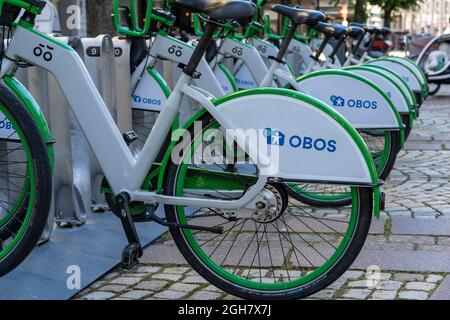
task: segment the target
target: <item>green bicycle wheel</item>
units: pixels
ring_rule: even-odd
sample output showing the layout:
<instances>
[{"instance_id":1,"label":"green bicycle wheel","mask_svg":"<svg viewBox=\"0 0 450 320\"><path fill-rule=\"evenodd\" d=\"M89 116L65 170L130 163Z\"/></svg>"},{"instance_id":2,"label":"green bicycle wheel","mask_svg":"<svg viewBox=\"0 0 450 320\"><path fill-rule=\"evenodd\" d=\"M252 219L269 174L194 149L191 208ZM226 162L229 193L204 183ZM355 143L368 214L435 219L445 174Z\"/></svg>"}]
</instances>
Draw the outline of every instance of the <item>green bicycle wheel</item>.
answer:
<instances>
[{"instance_id":1,"label":"green bicycle wheel","mask_svg":"<svg viewBox=\"0 0 450 320\"><path fill-rule=\"evenodd\" d=\"M167 221L212 227L222 226L224 231L220 234L176 228L170 230L174 241L185 258L198 273L217 287L239 297L253 299L291 299L305 297L323 289L334 281L351 265L364 243L370 223L373 199L371 188L351 187L351 205L341 208L320 208L300 203L291 197L284 184L268 183L262 192L269 203L263 209L238 212L231 210L165 205ZM235 199L240 197L257 181L258 169L251 161L240 161L230 168L224 159L231 159L218 150L235 150L235 148L223 148L219 142L225 140L217 123L208 113L200 119L204 131L200 133L190 130L192 141L183 140L176 150L186 150L177 162L169 161L164 189L164 193L171 196L200 197L208 199ZM205 154L204 150L214 150L214 155ZM211 163L210 158L219 160Z\"/></svg>"},{"instance_id":2,"label":"green bicycle wheel","mask_svg":"<svg viewBox=\"0 0 450 320\"><path fill-rule=\"evenodd\" d=\"M25 108L11 92L0 84L0 224L0 276L4 275L21 263L36 245L46 225L51 201L51 172L45 144L32 118Z\"/></svg>"}]
</instances>

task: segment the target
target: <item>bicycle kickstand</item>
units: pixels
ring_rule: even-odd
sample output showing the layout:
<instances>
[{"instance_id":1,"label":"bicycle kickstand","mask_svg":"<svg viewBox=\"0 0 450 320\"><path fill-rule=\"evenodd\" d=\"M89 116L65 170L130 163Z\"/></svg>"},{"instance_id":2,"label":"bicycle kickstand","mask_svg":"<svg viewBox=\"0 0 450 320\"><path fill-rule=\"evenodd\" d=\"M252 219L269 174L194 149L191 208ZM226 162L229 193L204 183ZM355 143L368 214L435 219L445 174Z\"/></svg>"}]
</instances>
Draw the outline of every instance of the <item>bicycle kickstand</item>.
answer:
<instances>
[{"instance_id":1,"label":"bicycle kickstand","mask_svg":"<svg viewBox=\"0 0 450 320\"><path fill-rule=\"evenodd\" d=\"M143 250L134 224L129 206L130 199L129 195L125 193L120 193L116 198L117 202L120 207L121 213L121 222L126 235L127 239L129 243L124 249L122 255L122 260L121 264L122 268L126 270L130 270L135 267L139 263L139 259L143 254Z\"/></svg>"}]
</instances>

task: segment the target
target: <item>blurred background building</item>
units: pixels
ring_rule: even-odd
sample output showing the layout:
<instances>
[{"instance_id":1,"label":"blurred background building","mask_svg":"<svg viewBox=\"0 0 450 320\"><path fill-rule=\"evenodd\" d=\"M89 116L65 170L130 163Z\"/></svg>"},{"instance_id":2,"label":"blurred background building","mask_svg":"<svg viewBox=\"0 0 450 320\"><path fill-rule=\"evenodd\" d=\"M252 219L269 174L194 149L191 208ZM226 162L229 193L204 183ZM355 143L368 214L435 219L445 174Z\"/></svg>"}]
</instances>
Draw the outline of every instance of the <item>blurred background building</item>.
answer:
<instances>
[{"instance_id":1,"label":"blurred background building","mask_svg":"<svg viewBox=\"0 0 450 320\"><path fill-rule=\"evenodd\" d=\"M396 0L274 0L269 4L280 3L295 5L300 5L306 8L319 9L325 12L331 21L342 23L344 21L352 21L366 19L368 23L380 26L387 24L398 33L408 33L414 35L434 35L443 33L449 26L450 12L450 0L404 0L400 1ZM66 27L65 22L73 13L74 5L79 7L81 11L81 29L77 32L82 34L94 27L90 25L86 18L88 14L96 11L95 7L100 14L93 19L89 19L98 24L102 22L101 20L109 20L104 13L111 8L112 0L49 0L57 5L61 19L63 31ZM395 7L390 14L390 21L386 24L383 6L388 6L393 2L406 4L406 7L412 5L411 9L404 9L400 6ZM179 15L186 20L190 19L189 15L182 12ZM155 0L155 4L159 6L163 6L163 0ZM363 11L363 18L356 12L359 8L354 9L359 5L360 7L359 11ZM269 12L272 16L272 21L276 21L277 17L275 14Z\"/></svg>"}]
</instances>

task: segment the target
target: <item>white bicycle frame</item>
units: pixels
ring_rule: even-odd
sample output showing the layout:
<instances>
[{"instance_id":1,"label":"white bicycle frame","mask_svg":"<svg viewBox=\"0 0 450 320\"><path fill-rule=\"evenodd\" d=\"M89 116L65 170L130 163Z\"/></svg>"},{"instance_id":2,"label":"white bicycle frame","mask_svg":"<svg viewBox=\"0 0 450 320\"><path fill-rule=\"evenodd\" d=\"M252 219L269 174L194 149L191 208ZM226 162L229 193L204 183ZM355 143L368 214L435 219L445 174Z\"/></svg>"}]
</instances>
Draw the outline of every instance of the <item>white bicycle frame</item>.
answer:
<instances>
[{"instance_id":1,"label":"white bicycle frame","mask_svg":"<svg viewBox=\"0 0 450 320\"><path fill-rule=\"evenodd\" d=\"M131 80L131 87L135 88L143 71L149 67L154 67L157 62L157 59L166 59L179 64L187 64L194 51L195 47L190 45L175 38L165 35L157 34L151 42L150 46L149 57L141 62L133 74ZM202 77L193 80L196 86L202 88L213 96L218 97L225 95L223 90L206 60L207 59L202 58L197 68L198 72L202 74Z\"/></svg>"},{"instance_id":2,"label":"white bicycle frame","mask_svg":"<svg viewBox=\"0 0 450 320\"><path fill-rule=\"evenodd\" d=\"M272 62L269 69L259 51L251 45L232 38L225 38L222 42L219 48L219 52L220 56L218 58L219 62L226 57L233 57L242 60L244 64L248 67L258 87L262 88L267 87L273 87L273 84L276 79L283 80L288 83L298 91L307 94L298 83L293 75L285 70L282 64L274 60Z\"/></svg>"},{"instance_id":3,"label":"white bicycle frame","mask_svg":"<svg viewBox=\"0 0 450 320\"><path fill-rule=\"evenodd\" d=\"M118 194L125 192L129 194L132 201L202 207L213 207L221 209L233 209L245 207L263 189L269 177L261 174L256 183L238 200L217 200L197 198L176 197L161 195L154 192L141 190L142 185L162 146L165 139L178 112L182 98L186 95L197 101L226 129L236 128L211 101L213 97L202 90L189 84L193 78L183 73L162 110L140 154L135 157L130 151L82 61L76 52L70 47L56 41L52 38L32 29L25 28L19 24L16 28L13 36L3 58L0 79L7 75L14 75L17 60L26 61L48 71L54 75L67 99L71 110L77 120L101 166L114 193ZM269 164L269 160L263 155L258 153L255 146L250 145L248 153L251 159L258 159L257 165ZM236 136L244 141L246 137L239 137L239 131Z\"/></svg>"}]
</instances>

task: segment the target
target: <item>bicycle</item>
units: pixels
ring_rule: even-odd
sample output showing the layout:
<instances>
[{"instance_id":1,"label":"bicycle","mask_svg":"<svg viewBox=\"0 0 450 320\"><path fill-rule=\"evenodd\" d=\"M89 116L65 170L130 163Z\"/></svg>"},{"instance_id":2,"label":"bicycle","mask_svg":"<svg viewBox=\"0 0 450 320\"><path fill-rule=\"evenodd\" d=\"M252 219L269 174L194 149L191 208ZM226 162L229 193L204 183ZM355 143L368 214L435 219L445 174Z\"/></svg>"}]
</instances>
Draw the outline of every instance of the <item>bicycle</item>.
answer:
<instances>
[{"instance_id":1,"label":"bicycle","mask_svg":"<svg viewBox=\"0 0 450 320\"><path fill-rule=\"evenodd\" d=\"M274 88L251 90L215 99L205 91L192 85L191 79L199 76L196 69L214 33L220 25L230 20L247 19L255 14L255 7L250 2L238 0L210 2L175 0L172 4L191 11L207 14L208 20L205 32L160 114L141 152L133 157L122 134L115 124L81 60L73 49L34 29L34 20L45 4L37 0L6 0L1 2L0 17L12 16L6 24L13 27L12 38L3 54L0 76L3 81L0 107L4 116L12 123L13 133L6 143L18 141L23 145L28 191L27 212L20 227L0 249L0 275L4 275L16 267L34 247L45 224L51 188L51 168L45 139L46 123L33 99L14 78L14 72L23 62L41 67L53 73L103 170L106 178L104 188L109 189L121 211L121 221L129 243L123 251L122 262L124 268L133 268L143 252L133 224L131 205L136 210L138 203L148 219L168 226L175 242L190 265L201 275L218 287L232 294L246 298L274 299L304 297L320 290L338 278L353 262L366 239L372 214L378 215L380 204L379 182L373 161L362 139L344 118L320 101L297 92ZM330 182L352 187L352 204L337 217L300 206L290 198L285 185L299 181ZM184 95L194 98L203 108L184 125L184 130L175 132L161 164L155 161L176 116ZM144 27L132 30L137 36L147 34L152 17L153 2L148 1ZM309 150L293 147L301 134L313 137L316 148ZM231 153L230 161L234 160L238 148L247 155L233 166L233 171L227 170L224 150ZM158 218L154 212L158 204L165 205L166 219ZM267 156L251 137L254 128L262 146L270 148ZM214 147L215 152L203 153L205 147ZM211 161L212 157L221 160L220 165ZM230 138L232 129L240 129ZM20 15L19 23L12 23ZM19 211L9 210L14 216ZM248 114L256 115L249 120Z\"/></svg>"}]
</instances>

